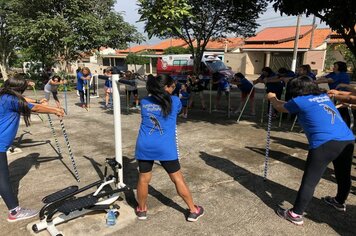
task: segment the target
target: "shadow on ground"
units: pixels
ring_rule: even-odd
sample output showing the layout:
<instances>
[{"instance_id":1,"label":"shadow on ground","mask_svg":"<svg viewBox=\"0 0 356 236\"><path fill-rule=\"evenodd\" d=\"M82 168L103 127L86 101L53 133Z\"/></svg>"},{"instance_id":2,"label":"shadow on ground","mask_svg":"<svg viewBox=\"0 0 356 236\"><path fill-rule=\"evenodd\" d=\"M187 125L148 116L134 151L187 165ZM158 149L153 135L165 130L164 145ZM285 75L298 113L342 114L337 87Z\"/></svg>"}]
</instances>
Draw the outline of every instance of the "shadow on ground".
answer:
<instances>
[{"instance_id":1,"label":"shadow on ground","mask_svg":"<svg viewBox=\"0 0 356 236\"><path fill-rule=\"evenodd\" d=\"M209 154L205 152L200 152L200 158L205 161L206 164L233 177L235 181L254 194L271 209L275 210L278 205L283 205L283 201L287 201L293 203L298 192L294 190L270 180L264 182L262 177L253 173L248 170L237 165L231 161L221 157ZM336 231L340 235L356 235L356 220L354 216L356 215L356 206L349 205L346 213L337 212L332 208L328 206L320 199L314 197L310 203L306 213L306 218L318 223L326 223ZM277 221L277 215L269 217L276 217Z\"/></svg>"}]
</instances>

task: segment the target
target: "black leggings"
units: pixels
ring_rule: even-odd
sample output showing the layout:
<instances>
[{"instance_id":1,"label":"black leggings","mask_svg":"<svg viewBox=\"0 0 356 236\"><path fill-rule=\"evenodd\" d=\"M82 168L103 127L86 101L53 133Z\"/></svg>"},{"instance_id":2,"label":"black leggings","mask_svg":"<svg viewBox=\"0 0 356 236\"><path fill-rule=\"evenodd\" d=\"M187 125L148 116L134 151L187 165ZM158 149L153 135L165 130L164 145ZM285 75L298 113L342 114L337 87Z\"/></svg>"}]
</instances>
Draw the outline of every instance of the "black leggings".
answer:
<instances>
[{"instance_id":1,"label":"black leggings","mask_svg":"<svg viewBox=\"0 0 356 236\"><path fill-rule=\"evenodd\" d=\"M14 195L13 190L10 183L9 173L7 157L6 152L0 152L0 194L3 199L9 210L16 208L18 205L18 200L16 196Z\"/></svg>"},{"instance_id":2,"label":"black leggings","mask_svg":"<svg viewBox=\"0 0 356 236\"><path fill-rule=\"evenodd\" d=\"M350 191L351 185L351 169L354 146L354 141L332 141L327 142L315 149L309 150L301 185L293 208L293 212L302 215L312 198L316 187L327 167L330 162L333 162L335 175L338 187L337 191L336 200L342 205L346 200Z\"/></svg>"},{"instance_id":3,"label":"black leggings","mask_svg":"<svg viewBox=\"0 0 356 236\"><path fill-rule=\"evenodd\" d=\"M80 101L82 104L86 104L88 100L89 101L90 101L90 97L88 97L88 92L85 88L85 91L81 90L79 90ZM87 101L85 101L84 97L84 93L86 95L87 99Z\"/></svg>"}]
</instances>

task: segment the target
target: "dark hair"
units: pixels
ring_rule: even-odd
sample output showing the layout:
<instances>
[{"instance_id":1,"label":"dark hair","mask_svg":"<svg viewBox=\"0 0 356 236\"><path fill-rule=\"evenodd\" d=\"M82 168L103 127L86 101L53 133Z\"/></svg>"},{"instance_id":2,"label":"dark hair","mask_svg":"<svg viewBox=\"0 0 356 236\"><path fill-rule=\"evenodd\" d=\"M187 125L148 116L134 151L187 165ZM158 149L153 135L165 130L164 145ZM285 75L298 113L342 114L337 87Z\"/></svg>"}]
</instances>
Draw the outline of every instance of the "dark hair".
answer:
<instances>
[{"instance_id":1,"label":"dark hair","mask_svg":"<svg viewBox=\"0 0 356 236\"><path fill-rule=\"evenodd\" d=\"M338 61L334 63L334 65L337 64L338 66L338 71L341 72L347 72L347 64L346 63L341 61Z\"/></svg>"},{"instance_id":2,"label":"dark hair","mask_svg":"<svg viewBox=\"0 0 356 236\"><path fill-rule=\"evenodd\" d=\"M289 86L291 95L293 98L298 96L313 95L319 95L326 92L325 90L319 88L317 84L315 83L314 83L313 79L308 76L300 76L300 77L292 79Z\"/></svg>"},{"instance_id":3,"label":"dark hair","mask_svg":"<svg viewBox=\"0 0 356 236\"><path fill-rule=\"evenodd\" d=\"M13 98L12 102L17 102L18 104L18 112L22 115L23 115L26 126L30 126L30 120L31 110L28 106L28 104L22 95L22 93L27 89L28 85L26 80L20 76L15 75L4 82L3 86L0 90L0 97L6 94L14 96L18 99L16 100Z\"/></svg>"},{"instance_id":4,"label":"dark hair","mask_svg":"<svg viewBox=\"0 0 356 236\"><path fill-rule=\"evenodd\" d=\"M241 78L242 79L246 77L241 73L239 72L237 73L235 73L234 76L235 77Z\"/></svg>"},{"instance_id":5,"label":"dark hair","mask_svg":"<svg viewBox=\"0 0 356 236\"><path fill-rule=\"evenodd\" d=\"M270 75L274 73L272 69L269 67L264 67L262 70L262 72L264 72L268 73L268 76L272 76Z\"/></svg>"},{"instance_id":6,"label":"dark hair","mask_svg":"<svg viewBox=\"0 0 356 236\"><path fill-rule=\"evenodd\" d=\"M55 75L50 79L54 80L52 79L58 79L58 83L59 81L60 83L61 77L57 75Z\"/></svg>"},{"instance_id":7,"label":"dark hair","mask_svg":"<svg viewBox=\"0 0 356 236\"><path fill-rule=\"evenodd\" d=\"M114 71L113 67L107 67L104 71L104 73L108 73L109 72L113 73L113 69Z\"/></svg>"},{"instance_id":8,"label":"dark hair","mask_svg":"<svg viewBox=\"0 0 356 236\"><path fill-rule=\"evenodd\" d=\"M278 70L278 74L286 74L290 71L284 67L283 67Z\"/></svg>"},{"instance_id":9,"label":"dark hair","mask_svg":"<svg viewBox=\"0 0 356 236\"><path fill-rule=\"evenodd\" d=\"M151 76L149 76L146 84L146 88L149 94L157 101L161 108L164 117L168 116L170 114L172 106L172 102L171 95L165 91L165 86L171 87L174 83L174 79L168 75L163 74L155 77Z\"/></svg>"}]
</instances>

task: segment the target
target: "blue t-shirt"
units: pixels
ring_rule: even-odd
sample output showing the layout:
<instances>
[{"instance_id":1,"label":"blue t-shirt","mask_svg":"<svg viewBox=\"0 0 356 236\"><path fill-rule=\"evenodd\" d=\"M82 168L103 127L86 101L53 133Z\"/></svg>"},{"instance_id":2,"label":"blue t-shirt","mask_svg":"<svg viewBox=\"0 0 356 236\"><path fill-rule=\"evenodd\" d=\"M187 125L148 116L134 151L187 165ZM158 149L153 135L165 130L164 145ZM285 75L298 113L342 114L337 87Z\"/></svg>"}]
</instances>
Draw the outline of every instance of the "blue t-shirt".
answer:
<instances>
[{"instance_id":1,"label":"blue t-shirt","mask_svg":"<svg viewBox=\"0 0 356 236\"><path fill-rule=\"evenodd\" d=\"M283 106L291 113L298 114L298 121L305 133L309 142L310 149L314 149L331 140L342 141L355 140L354 135L343 120L339 112L326 94L319 95L313 95L299 96L290 100Z\"/></svg>"},{"instance_id":2,"label":"blue t-shirt","mask_svg":"<svg viewBox=\"0 0 356 236\"><path fill-rule=\"evenodd\" d=\"M20 113L18 112L19 106L18 102L18 98L12 95L5 94L0 97L0 152L6 152L13 142L17 132L19 125L20 117ZM29 103L28 102L28 106L31 110L34 105Z\"/></svg>"},{"instance_id":3,"label":"blue t-shirt","mask_svg":"<svg viewBox=\"0 0 356 236\"><path fill-rule=\"evenodd\" d=\"M337 73L333 72L325 76L327 78L329 78L333 79L334 82L328 84L330 89L336 89L337 85L339 85L341 83L350 84L350 79L349 75L345 72L341 72Z\"/></svg>"},{"instance_id":4,"label":"blue t-shirt","mask_svg":"<svg viewBox=\"0 0 356 236\"><path fill-rule=\"evenodd\" d=\"M271 75L267 78L266 88L266 92L281 93L283 91L284 83L282 81L278 82L274 82L270 83L268 81L269 79L268 78L273 77L277 74L273 73L269 74ZM266 77L263 75L261 75L261 78L263 79Z\"/></svg>"},{"instance_id":5,"label":"blue t-shirt","mask_svg":"<svg viewBox=\"0 0 356 236\"><path fill-rule=\"evenodd\" d=\"M222 91L229 91L230 87L229 89L230 85L226 77L221 77L218 84L218 89Z\"/></svg>"},{"instance_id":6,"label":"blue t-shirt","mask_svg":"<svg viewBox=\"0 0 356 236\"><path fill-rule=\"evenodd\" d=\"M77 90L78 90L82 91L84 87L84 85L88 84L88 80L84 80L81 78L85 76L81 73L83 72L78 72L77 75ZM90 77L93 75L89 74Z\"/></svg>"},{"instance_id":7,"label":"blue t-shirt","mask_svg":"<svg viewBox=\"0 0 356 236\"><path fill-rule=\"evenodd\" d=\"M185 107L189 104L188 103L190 95L188 92L185 92L181 91L180 93L182 96L180 99L182 106Z\"/></svg>"},{"instance_id":8,"label":"blue t-shirt","mask_svg":"<svg viewBox=\"0 0 356 236\"><path fill-rule=\"evenodd\" d=\"M174 96L171 96L172 102L172 109L170 114L166 117L163 116L161 109L153 97L149 96L141 99L141 116L142 120L136 143L135 156L137 160L153 160L166 161L178 159L178 151L176 129L176 125L177 117L182 107L181 103L178 97Z\"/></svg>"},{"instance_id":9,"label":"blue t-shirt","mask_svg":"<svg viewBox=\"0 0 356 236\"><path fill-rule=\"evenodd\" d=\"M238 89L239 88L241 92L245 93L249 93L253 87L253 85L250 81L245 78L241 78L240 81L240 85L238 85Z\"/></svg>"},{"instance_id":10,"label":"blue t-shirt","mask_svg":"<svg viewBox=\"0 0 356 236\"><path fill-rule=\"evenodd\" d=\"M109 79L108 78L105 82L105 86L108 88L112 88L112 81Z\"/></svg>"},{"instance_id":11,"label":"blue t-shirt","mask_svg":"<svg viewBox=\"0 0 356 236\"><path fill-rule=\"evenodd\" d=\"M308 76L314 80L316 80L316 75L312 72L310 72L306 75Z\"/></svg>"}]
</instances>

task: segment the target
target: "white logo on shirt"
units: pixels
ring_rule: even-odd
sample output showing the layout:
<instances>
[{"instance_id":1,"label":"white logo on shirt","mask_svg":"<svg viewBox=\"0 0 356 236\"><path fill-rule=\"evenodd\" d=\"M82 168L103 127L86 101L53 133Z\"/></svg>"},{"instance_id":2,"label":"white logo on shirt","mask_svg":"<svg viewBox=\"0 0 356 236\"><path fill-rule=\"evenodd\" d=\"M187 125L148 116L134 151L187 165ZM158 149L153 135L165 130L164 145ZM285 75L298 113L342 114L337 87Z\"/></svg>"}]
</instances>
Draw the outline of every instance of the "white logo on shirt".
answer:
<instances>
[{"instance_id":1,"label":"white logo on shirt","mask_svg":"<svg viewBox=\"0 0 356 236\"><path fill-rule=\"evenodd\" d=\"M331 115L331 124L334 124L335 122L335 116L336 116L340 119L342 120L341 117L339 117L338 113L330 107L328 105L324 104L320 104L318 105L323 106L323 108L327 113Z\"/></svg>"},{"instance_id":2,"label":"white logo on shirt","mask_svg":"<svg viewBox=\"0 0 356 236\"><path fill-rule=\"evenodd\" d=\"M156 129L156 127L159 131L160 135L163 135L163 130L161 126L159 121L158 120L153 114L149 114L149 116L150 120L153 125L153 126L150 131L149 134L151 135Z\"/></svg>"}]
</instances>

